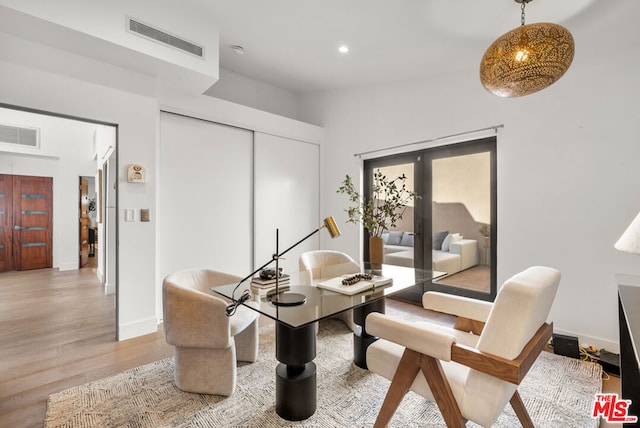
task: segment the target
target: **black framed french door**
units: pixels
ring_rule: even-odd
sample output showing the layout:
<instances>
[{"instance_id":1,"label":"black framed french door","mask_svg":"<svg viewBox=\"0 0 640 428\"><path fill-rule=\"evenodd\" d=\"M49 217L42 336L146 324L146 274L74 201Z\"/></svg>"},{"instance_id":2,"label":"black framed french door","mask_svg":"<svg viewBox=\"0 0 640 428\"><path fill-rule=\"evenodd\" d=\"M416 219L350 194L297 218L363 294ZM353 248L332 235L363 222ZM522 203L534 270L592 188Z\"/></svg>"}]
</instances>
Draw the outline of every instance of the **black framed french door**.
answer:
<instances>
[{"instance_id":1,"label":"black framed french door","mask_svg":"<svg viewBox=\"0 0 640 428\"><path fill-rule=\"evenodd\" d=\"M391 230L383 235L387 235L402 232L402 236L396 236L395 243L389 241L388 236L384 236L385 244L385 263L395 260L393 264L422 267L423 263L423 242L422 228L424 223L422 219L424 217L422 199L431 196L426 193L429 189L424 185L425 181L423 174L425 170L423 158L420 151L367 160L364 161L363 189L365 195L370 195L373 184L373 172L379 170L389 177L397 177L404 174L407 178L406 184L409 191L414 190L421 196L420 200L412 201L412 205L406 208L402 220ZM367 260L369 253L369 242L366 232L363 242L363 254ZM401 245L403 236L406 242L411 242L413 246ZM392 258L391 249L396 250Z\"/></svg>"},{"instance_id":2,"label":"black framed french door","mask_svg":"<svg viewBox=\"0 0 640 428\"><path fill-rule=\"evenodd\" d=\"M447 273L443 278L419 285L401 294L398 298L420 305L423 293L432 290L492 301L497 293L497 174L496 137L481 139L364 161L364 193L370 194L373 172L379 169L389 176L404 174L411 178L407 182L422 197L406 210L404 220L389 232L385 246L384 263L436 270ZM368 255L368 238L363 241L363 255ZM398 245L399 238L406 245ZM407 243L412 243L414 247L408 248Z\"/></svg>"}]
</instances>

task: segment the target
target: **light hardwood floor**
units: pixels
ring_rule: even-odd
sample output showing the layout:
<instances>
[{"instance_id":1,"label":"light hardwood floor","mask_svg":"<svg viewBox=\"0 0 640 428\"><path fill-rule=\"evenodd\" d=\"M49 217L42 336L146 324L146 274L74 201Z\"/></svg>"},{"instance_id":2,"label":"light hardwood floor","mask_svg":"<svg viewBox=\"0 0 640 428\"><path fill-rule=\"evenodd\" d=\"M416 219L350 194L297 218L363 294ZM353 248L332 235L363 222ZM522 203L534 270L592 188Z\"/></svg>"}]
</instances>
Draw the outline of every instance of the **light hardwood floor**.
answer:
<instances>
[{"instance_id":1,"label":"light hardwood floor","mask_svg":"<svg viewBox=\"0 0 640 428\"><path fill-rule=\"evenodd\" d=\"M0 427L42 427L46 412L46 402L49 394L93 380L116 374L125 370L171 356L174 348L166 344L161 326L157 333L119 342L115 341L115 296L105 296L92 268L87 268L76 271L59 272L53 269L0 274ZM428 317L433 316L418 307L389 299L388 306L408 311ZM604 391L620 393L619 380L604 381ZM602 423L601 427L615 426ZM271 322L261 319L261 324Z\"/></svg>"},{"instance_id":2,"label":"light hardwood floor","mask_svg":"<svg viewBox=\"0 0 640 428\"><path fill-rule=\"evenodd\" d=\"M0 427L42 427L45 415L47 397L52 393L170 356L174 349L165 343L162 332L122 342L115 341L115 296L105 296L93 270L85 268L77 271L59 272L53 269L6 273L0 274Z\"/></svg>"}]
</instances>

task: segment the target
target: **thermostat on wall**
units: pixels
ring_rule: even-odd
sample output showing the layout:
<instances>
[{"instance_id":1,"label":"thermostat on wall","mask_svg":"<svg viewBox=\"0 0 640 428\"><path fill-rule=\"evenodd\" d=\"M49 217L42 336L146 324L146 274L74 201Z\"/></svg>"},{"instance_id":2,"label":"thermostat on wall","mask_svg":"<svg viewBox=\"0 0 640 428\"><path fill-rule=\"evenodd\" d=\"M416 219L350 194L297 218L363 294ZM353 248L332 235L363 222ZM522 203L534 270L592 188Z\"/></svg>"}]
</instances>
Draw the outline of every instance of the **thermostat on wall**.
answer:
<instances>
[{"instance_id":1,"label":"thermostat on wall","mask_svg":"<svg viewBox=\"0 0 640 428\"><path fill-rule=\"evenodd\" d=\"M142 165L138 164L133 164L128 167L128 171L127 176L128 182L136 183L144 183L146 180L146 174L145 169Z\"/></svg>"}]
</instances>

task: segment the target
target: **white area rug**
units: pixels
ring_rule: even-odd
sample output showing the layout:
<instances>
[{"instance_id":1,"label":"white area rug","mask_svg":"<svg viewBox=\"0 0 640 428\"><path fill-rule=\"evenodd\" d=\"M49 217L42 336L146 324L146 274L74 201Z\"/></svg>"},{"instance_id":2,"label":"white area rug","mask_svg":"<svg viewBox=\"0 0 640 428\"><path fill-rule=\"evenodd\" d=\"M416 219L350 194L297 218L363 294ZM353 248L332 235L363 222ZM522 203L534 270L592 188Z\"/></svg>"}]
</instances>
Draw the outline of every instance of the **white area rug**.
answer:
<instances>
[{"instance_id":1,"label":"white area rug","mask_svg":"<svg viewBox=\"0 0 640 428\"><path fill-rule=\"evenodd\" d=\"M300 422L290 422L282 419L275 412L275 355L273 326L264 327L261 332L259 362L252 364L242 364L238 370L237 389L232 397L225 397L186 393L179 390L173 385L173 358L166 359L54 394L49 397L44 427L292 427L368 427L373 425L389 385L386 379L355 366L352 361L352 334L341 321L329 320L321 323L318 339L316 362L317 366L318 400L317 411L311 418ZM590 416L595 394L601 391L602 368L598 365L543 352L519 388L520 393L536 427L556 428L561 427L597 428L599 422ZM436 405L409 391L391 422L392 427L445 427ZM497 422L496 427L520 427L519 422L509 405ZM476 426L468 422L467 427Z\"/></svg>"}]
</instances>

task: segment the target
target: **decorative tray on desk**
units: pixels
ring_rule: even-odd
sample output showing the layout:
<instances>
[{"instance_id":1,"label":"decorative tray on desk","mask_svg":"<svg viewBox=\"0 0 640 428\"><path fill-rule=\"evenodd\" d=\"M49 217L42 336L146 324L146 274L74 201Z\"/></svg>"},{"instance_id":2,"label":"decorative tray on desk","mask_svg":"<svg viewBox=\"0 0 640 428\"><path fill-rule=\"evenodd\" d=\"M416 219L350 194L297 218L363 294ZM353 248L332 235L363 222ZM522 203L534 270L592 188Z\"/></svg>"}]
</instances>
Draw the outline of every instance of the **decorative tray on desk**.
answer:
<instances>
[{"instance_id":1,"label":"decorative tray on desk","mask_svg":"<svg viewBox=\"0 0 640 428\"><path fill-rule=\"evenodd\" d=\"M362 279L362 276L358 277L353 274L350 275L344 275L319 282L317 287L348 295L352 295L375 288L386 286L392 284L392 278L388 277L372 275L369 279Z\"/></svg>"}]
</instances>

